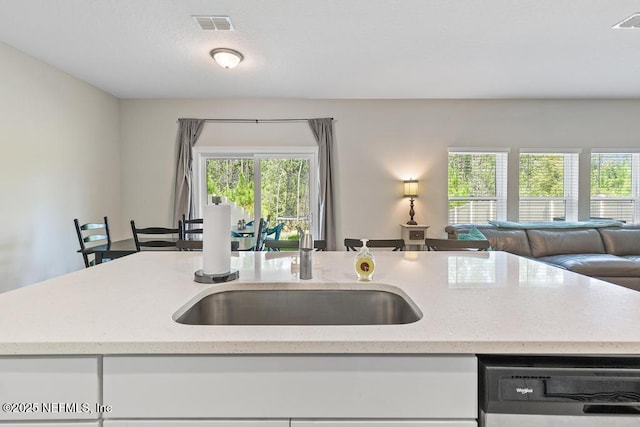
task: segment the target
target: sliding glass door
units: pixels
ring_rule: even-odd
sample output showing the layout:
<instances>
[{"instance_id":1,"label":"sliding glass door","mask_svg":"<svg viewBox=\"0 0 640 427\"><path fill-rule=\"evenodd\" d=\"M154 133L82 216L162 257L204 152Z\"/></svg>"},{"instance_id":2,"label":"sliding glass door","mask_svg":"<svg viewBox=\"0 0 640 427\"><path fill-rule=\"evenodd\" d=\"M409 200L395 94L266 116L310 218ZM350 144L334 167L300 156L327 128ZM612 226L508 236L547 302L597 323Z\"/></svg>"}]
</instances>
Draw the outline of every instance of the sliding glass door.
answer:
<instances>
[{"instance_id":1,"label":"sliding glass door","mask_svg":"<svg viewBox=\"0 0 640 427\"><path fill-rule=\"evenodd\" d=\"M218 196L222 197L224 203L229 203L231 206L231 220L232 224L237 224L237 222L243 220L247 222L253 221L254 213L255 193L254 189L255 163L252 158L205 158L206 170L206 201L210 202L213 196Z\"/></svg>"},{"instance_id":2,"label":"sliding glass door","mask_svg":"<svg viewBox=\"0 0 640 427\"><path fill-rule=\"evenodd\" d=\"M310 158L293 157L289 158L274 157L260 159L260 181L261 199L260 208L262 218L270 218L270 224L282 224L283 238L296 233L298 227L308 230L313 217L311 206L310 192L311 188L310 173Z\"/></svg>"},{"instance_id":3,"label":"sliding glass door","mask_svg":"<svg viewBox=\"0 0 640 427\"><path fill-rule=\"evenodd\" d=\"M247 223L253 222L257 226L259 218L268 219L270 229L279 226L279 239L297 238L297 228L310 229L317 237L317 230L314 221L317 209L317 157L315 149L295 150L288 152L273 149L249 153L238 151L230 152L213 148L195 150L198 166L195 170L195 190L199 197L196 209L196 215L201 216L201 207L208 203L214 195L221 196L224 202L231 205L231 223L235 224L243 220Z\"/></svg>"}]
</instances>

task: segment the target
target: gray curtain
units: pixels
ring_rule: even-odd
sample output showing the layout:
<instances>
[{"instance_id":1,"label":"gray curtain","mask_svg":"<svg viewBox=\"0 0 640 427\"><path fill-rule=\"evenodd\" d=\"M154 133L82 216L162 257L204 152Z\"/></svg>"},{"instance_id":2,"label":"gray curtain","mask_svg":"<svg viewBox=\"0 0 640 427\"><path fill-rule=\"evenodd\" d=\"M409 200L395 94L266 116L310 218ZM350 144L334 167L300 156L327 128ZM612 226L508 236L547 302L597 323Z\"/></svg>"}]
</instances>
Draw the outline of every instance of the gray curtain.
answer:
<instances>
[{"instance_id":1,"label":"gray curtain","mask_svg":"<svg viewBox=\"0 0 640 427\"><path fill-rule=\"evenodd\" d=\"M173 219L175 226L181 218L183 214L186 215L187 219L191 219L195 207L191 181L192 173L192 149L201 133L204 126L205 120L199 119L178 119L179 123L176 140L176 144L178 149L174 198L174 206Z\"/></svg>"},{"instance_id":2,"label":"gray curtain","mask_svg":"<svg viewBox=\"0 0 640 427\"><path fill-rule=\"evenodd\" d=\"M336 250L336 221L334 195L333 161L335 161L334 148L334 142L333 119L329 118L307 120L319 147L319 160L320 192L319 197L320 201L319 212L319 225L320 239L326 240L327 246L327 250Z\"/></svg>"}]
</instances>

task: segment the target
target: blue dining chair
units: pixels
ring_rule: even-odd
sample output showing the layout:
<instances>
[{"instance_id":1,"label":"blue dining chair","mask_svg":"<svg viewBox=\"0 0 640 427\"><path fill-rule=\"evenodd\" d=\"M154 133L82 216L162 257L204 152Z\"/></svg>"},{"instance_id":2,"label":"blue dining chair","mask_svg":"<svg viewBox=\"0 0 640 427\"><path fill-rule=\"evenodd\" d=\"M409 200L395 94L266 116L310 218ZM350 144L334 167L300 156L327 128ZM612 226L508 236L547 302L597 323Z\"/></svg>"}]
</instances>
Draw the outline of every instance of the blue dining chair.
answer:
<instances>
[{"instance_id":1,"label":"blue dining chair","mask_svg":"<svg viewBox=\"0 0 640 427\"><path fill-rule=\"evenodd\" d=\"M275 226L267 229L266 238L266 240L279 240L282 229L284 225L284 223L280 223ZM273 234L273 239L268 236L272 236Z\"/></svg>"},{"instance_id":2,"label":"blue dining chair","mask_svg":"<svg viewBox=\"0 0 640 427\"><path fill-rule=\"evenodd\" d=\"M259 225L258 229L256 233L256 243L254 247L254 251L264 251L264 242L265 242L268 229L268 222L261 218L260 217Z\"/></svg>"}]
</instances>

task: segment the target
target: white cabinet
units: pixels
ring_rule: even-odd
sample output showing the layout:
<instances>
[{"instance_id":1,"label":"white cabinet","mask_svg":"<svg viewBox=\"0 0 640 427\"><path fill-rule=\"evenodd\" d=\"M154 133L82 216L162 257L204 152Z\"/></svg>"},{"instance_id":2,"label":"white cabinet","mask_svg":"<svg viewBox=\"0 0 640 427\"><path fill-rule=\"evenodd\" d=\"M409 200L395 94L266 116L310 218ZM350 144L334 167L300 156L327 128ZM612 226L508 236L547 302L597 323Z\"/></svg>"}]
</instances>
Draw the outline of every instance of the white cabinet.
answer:
<instances>
[{"instance_id":1,"label":"white cabinet","mask_svg":"<svg viewBox=\"0 0 640 427\"><path fill-rule=\"evenodd\" d=\"M281 420L129 420L107 420L103 423L103 427L290 427L288 418Z\"/></svg>"},{"instance_id":2,"label":"white cabinet","mask_svg":"<svg viewBox=\"0 0 640 427\"><path fill-rule=\"evenodd\" d=\"M15 421L89 419L98 419L99 415L94 409L99 400L99 390L98 357L0 357L0 402L2 406L0 413L0 421L10 420ZM38 426L49 425L38 423ZM13 424L0 424L4 426ZM54 424L58 427L62 424Z\"/></svg>"},{"instance_id":3,"label":"white cabinet","mask_svg":"<svg viewBox=\"0 0 640 427\"><path fill-rule=\"evenodd\" d=\"M382 421L372 420L288 420L281 420L128 420L107 420L103 423L103 427L477 427L476 421L450 421L444 420L440 421L428 420L384 420Z\"/></svg>"},{"instance_id":4,"label":"white cabinet","mask_svg":"<svg viewBox=\"0 0 640 427\"><path fill-rule=\"evenodd\" d=\"M477 362L475 356L385 355L212 355L168 356L0 357L0 403L5 404L0 412L0 427L314 427L475 427L477 410Z\"/></svg>"},{"instance_id":5,"label":"white cabinet","mask_svg":"<svg viewBox=\"0 0 640 427\"><path fill-rule=\"evenodd\" d=\"M476 421L467 420L457 421L459 420L292 420L290 426L293 427L477 427Z\"/></svg>"},{"instance_id":6,"label":"white cabinet","mask_svg":"<svg viewBox=\"0 0 640 427\"><path fill-rule=\"evenodd\" d=\"M378 355L208 355L200 356L103 356L103 401L114 409L104 414L104 418L133 419L162 418L187 419L191 418L326 419L390 419L475 420L477 416L477 360L472 356Z\"/></svg>"},{"instance_id":7,"label":"white cabinet","mask_svg":"<svg viewBox=\"0 0 640 427\"><path fill-rule=\"evenodd\" d=\"M93 422L75 422L71 423L63 422L30 422L24 423L4 422L0 422L0 427L99 427L99 421Z\"/></svg>"}]
</instances>

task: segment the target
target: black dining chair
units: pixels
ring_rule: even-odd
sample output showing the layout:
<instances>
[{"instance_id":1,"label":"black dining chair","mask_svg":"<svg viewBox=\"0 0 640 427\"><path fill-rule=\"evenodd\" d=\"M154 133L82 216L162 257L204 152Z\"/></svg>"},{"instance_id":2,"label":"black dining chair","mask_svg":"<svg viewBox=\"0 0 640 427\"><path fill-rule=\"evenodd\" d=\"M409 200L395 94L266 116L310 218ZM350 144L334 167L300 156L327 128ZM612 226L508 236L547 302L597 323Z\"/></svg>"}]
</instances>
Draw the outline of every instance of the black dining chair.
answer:
<instances>
[{"instance_id":1,"label":"black dining chair","mask_svg":"<svg viewBox=\"0 0 640 427\"><path fill-rule=\"evenodd\" d=\"M463 251L467 250L478 251L486 251L489 249L490 245L489 241L485 240L469 240L447 239L425 238L425 244L427 251Z\"/></svg>"},{"instance_id":2,"label":"black dining chair","mask_svg":"<svg viewBox=\"0 0 640 427\"><path fill-rule=\"evenodd\" d=\"M405 243L403 239L371 239L367 241L367 247L372 248L388 248L393 250L391 251L404 251ZM361 239L349 238L344 238L344 244L347 251L356 251L363 246Z\"/></svg>"},{"instance_id":3,"label":"black dining chair","mask_svg":"<svg viewBox=\"0 0 640 427\"><path fill-rule=\"evenodd\" d=\"M203 218L190 219L186 219L186 215L182 214L182 231L181 238L187 240L201 240L203 232Z\"/></svg>"},{"instance_id":4,"label":"black dining chair","mask_svg":"<svg viewBox=\"0 0 640 427\"><path fill-rule=\"evenodd\" d=\"M80 247L79 252L82 254L85 266L87 268L96 264L94 255L90 251L91 247L102 245L109 245L111 240L108 223L108 218L105 216L102 223L90 223L80 224L78 219L74 219L74 223Z\"/></svg>"},{"instance_id":5,"label":"black dining chair","mask_svg":"<svg viewBox=\"0 0 640 427\"><path fill-rule=\"evenodd\" d=\"M150 227L140 228L136 227L134 220L131 220L130 223L137 252L144 248L164 248L177 247L177 241L181 238L182 230L182 220L178 221L178 228L156 227Z\"/></svg>"}]
</instances>

